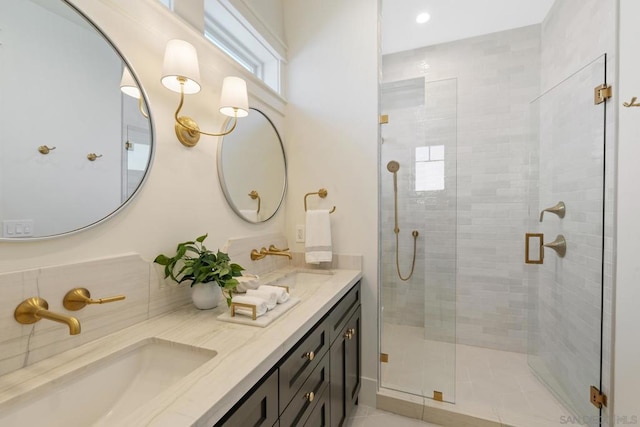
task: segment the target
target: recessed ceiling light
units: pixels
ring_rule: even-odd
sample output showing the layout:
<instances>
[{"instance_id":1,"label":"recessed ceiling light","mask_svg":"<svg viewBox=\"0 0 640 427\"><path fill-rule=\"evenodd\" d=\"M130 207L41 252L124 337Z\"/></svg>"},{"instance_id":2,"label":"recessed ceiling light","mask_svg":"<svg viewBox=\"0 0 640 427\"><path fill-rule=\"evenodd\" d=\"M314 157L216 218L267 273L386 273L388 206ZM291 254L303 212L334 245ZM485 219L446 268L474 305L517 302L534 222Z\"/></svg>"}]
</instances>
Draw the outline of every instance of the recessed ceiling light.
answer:
<instances>
[{"instance_id":1,"label":"recessed ceiling light","mask_svg":"<svg viewBox=\"0 0 640 427\"><path fill-rule=\"evenodd\" d=\"M416 18L416 22L420 24L425 23L430 20L430 16L431 17L429 13L423 12L425 13L420 13Z\"/></svg>"}]
</instances>

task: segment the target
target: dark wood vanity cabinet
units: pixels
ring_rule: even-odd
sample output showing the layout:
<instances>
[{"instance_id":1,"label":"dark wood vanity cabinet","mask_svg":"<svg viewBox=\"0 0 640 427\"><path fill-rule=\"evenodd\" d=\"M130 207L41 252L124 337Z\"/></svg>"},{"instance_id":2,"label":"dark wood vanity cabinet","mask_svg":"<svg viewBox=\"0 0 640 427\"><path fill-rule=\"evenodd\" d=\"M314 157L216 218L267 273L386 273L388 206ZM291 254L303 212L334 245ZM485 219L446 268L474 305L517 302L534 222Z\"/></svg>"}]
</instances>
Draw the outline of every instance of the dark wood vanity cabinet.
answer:
<instances>
[{"instance_id":1,"label":"dark wood vanity cabinet","mask_svg":"<svg viewBox=\"0 0 640 427\"><path fill-rule=\"evenodd\" d=\"M338 427L343 425L355 406L360 388L361 366L361 333L360 282L357 282L349 291L288 353L279 363L218 422L215 426L254 426L269 427L273 426L290 427L295 426L322 427L327 426Z\"/></svg>"},{"instance_id":2,"label":"dark wood vanity cabinet","mask_svg":"<svg viewBox=\"0 0 640 427\"><path fill-rule=\"evenodd\" d=\"M360 332L361 312L359 305L345 325L336 339L331 346L331 377L330 382L331 392L330 396L331 408L331 427L337 427L342 426L350 416L356 404L360 388L361 366L361 336Z\"/></svg>"}]
</instances>

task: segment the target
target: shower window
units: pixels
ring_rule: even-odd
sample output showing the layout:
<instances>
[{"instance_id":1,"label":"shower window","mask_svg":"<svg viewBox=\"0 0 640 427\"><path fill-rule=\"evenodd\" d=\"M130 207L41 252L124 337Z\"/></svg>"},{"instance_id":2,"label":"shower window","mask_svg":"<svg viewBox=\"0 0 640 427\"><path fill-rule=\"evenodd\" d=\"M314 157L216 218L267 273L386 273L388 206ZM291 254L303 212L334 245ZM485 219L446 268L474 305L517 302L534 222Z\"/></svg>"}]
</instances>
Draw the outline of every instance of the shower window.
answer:
<instances>
[{"instance_id":1,"label":"shower window","mask_svg":"<svg viewBox=\"0 0 640 427\"><path fill-rule=\"evenodd\" d=\"M444 190L445 186L445 176L444 157L445 149L444 145L435 145L431 146L426 146L416 147L415 152L415 191L435 191Z\"/></svg>"}]
</instances>

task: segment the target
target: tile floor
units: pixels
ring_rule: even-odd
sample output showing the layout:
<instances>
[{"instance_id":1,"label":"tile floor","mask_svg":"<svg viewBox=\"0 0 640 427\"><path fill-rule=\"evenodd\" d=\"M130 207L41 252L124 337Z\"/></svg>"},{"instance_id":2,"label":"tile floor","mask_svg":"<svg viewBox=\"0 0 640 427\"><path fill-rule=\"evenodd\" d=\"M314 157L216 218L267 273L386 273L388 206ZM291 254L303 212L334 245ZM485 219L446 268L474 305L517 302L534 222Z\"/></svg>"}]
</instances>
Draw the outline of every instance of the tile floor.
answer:
<instances>
[{"instance_id":1,"label":"tile floor","mask_svg":"<svg viewBox=\"0 0 640 427\"><path fill-rule=\"evenodd\" d=\"M382 351L389 354L389 363L381 363L381 387L421 396L433 396L433 390L442 391L445 402L455 400L454 410L488 419L497 420L520 427L547 427L563 425L562 419L571 415L534 375L529 368L526 354L494 350L484 348L425 340L422 328L403 325L384 324L383 329L383 340Z\"/></svg>"},{"instance_id":2,"label":"tile floor","mask_svg":"<svg viewBox=\"0 0 640 427\"><path fill-rule=\"evenodd\" d=\"M440 427L440 426L422 421L405 417L388 412L383 411L367 406L357 404L355 413L348 419L347 427Z\"/></svg>"}]
</instances>

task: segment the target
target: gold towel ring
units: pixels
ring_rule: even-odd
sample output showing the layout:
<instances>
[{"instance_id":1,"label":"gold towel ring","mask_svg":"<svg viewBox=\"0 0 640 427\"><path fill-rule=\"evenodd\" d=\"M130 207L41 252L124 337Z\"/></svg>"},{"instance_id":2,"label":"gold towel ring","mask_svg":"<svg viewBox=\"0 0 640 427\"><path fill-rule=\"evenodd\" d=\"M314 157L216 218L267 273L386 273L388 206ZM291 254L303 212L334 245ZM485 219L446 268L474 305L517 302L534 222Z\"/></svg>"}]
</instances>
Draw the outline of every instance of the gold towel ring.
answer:
<instances>
[{"instance_id":1,"label":"gold towel ring","mask_svg":"<svg viewBox=\"0 0 640 427\"><path fill-rule=\"evenodd\" d=\"M312 192L305 194L304 199L304 205L305 213L307 210L307 197L311 195L317 195L321 198L326 198L328 194L328 192L325 188L321 188L318 192ZM331 213L335 212L336 208L334 205L333 208L328 212Z\"/></svg>"}]
</instances>

